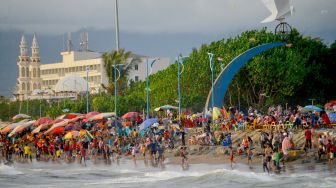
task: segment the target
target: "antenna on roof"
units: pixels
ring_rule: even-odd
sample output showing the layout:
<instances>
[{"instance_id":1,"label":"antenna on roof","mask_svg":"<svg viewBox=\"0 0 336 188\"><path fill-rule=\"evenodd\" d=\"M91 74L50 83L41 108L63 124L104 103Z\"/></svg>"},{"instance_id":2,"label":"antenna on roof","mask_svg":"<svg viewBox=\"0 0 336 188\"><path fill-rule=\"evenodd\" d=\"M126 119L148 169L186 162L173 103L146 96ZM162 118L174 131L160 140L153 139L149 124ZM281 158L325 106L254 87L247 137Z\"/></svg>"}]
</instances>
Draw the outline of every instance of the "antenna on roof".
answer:
<instances>
[{"instance_id":1,"label":"antenna on roof","mask_svg":"<svg viewBox=\"0 0 336 188\"><path fill-rule=\"evenodd\" d=\"M73 45L71 39L71 32L69 32L68 35L68 43L67 47L69 49L67 49L69 53L72 49Z\"/></svg>"},{"instance_id":2,"label":"antenna on roof","mask_svg":"<svg viewBox=\"0 0 336 188\"><path fill-rule=\"evenodd\" d=\"M80 51L88 51L88 33L86 32L84 32L80 34Z\"/></svg>"}]
</instances>

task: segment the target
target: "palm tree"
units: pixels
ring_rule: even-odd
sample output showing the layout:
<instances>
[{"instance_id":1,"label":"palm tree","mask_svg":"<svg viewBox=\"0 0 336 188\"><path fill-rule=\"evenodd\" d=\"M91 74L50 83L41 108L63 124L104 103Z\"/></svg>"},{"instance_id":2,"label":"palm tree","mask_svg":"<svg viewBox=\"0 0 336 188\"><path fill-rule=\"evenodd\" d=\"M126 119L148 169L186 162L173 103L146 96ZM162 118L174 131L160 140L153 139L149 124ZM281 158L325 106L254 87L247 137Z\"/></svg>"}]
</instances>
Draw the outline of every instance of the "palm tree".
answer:
<instances>
[{"instance_id":1,"label":"palm tree","mask_svg":"<svg viewBox=\"0 0 336 188\"><path fill-rule=\"evenodd\" d=\"M106 86L102 83L102 87L107 90L108 93L113 94L114 92L114 66L116 65L120 72L120 78L117 82L118 86L118 95L123 95L127 89L128 83L128 76L131 70L133 69L134 65L138 63L140 59L138 58L129 51L124 51L126 50L122 49L118 51L113 51L104 53L103 55L104 65L107 77L108 77L108 85Z\"/></svg>"}]
</instances>

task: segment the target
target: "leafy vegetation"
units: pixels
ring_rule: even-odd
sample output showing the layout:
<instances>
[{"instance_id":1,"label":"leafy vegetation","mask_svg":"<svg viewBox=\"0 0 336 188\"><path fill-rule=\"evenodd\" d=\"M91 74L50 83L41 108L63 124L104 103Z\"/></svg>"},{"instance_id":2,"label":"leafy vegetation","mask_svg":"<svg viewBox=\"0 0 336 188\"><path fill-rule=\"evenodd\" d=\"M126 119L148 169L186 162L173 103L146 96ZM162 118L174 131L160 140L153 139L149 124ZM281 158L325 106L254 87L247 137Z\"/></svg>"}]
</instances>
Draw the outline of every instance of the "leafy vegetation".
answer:
<instances>
[{"instance_id":1,"label":"leafy vegetation","mask_svg":"<svg viewBox=\"0 0 336 188\"><path fill-rule=\"evenodd\" d=\"M240 70L231 83L224 100L225 107L236 106L243 109L252 106L262 110L270 105L279 104L293 106L298 104L305 105L309 103L310 98L316 99L317 103L324 104L328 100L336 98L336 82L335 78L336 64L336 41L329 48L321 40L309 37L304 37L294 30L290 39L291 46L274 48L255 57L245 66ZM232 38L215 41L208 45L203 45L198 49L194 49L184 63L184 71L181 77L181 84L182 108L195 112L202 111L211 86L211 74L207 52L214 52L215 78L221 73L221 68L231 62L231 60L243 52L258 45L279 41L279 37L264 29L243 32L240 36ZM177 105L177 64L175 63L166 69L150 76L150 104L152 110L156 107L166 104ZM124 71L118 83L118 115L131 111L141 111L146 108L146 85L145 81L132 83L127 87L127 70ZM123 51L119 53L113 52L104 54L105 65L110 84L106 88L108 93L90 97L90 110L101 111L114 111L114 101L113 68L114 64L125 64L130 52ZM42 102L43 115L55 116L62 113L62 109L67 108L74 112L86 112L86 106L85 99L80 98L76 101L63 101L52 104ZM0 99L0 118L5 120L18 113L20 102L10 102L6 99ZM39 116L39 101L30 101L29 104L33 110L29 110L29 114L35 117ZM25 112L23 101L21 112ZM218 62L218 57L223 60Z\"/></svg>"}]
</instances>

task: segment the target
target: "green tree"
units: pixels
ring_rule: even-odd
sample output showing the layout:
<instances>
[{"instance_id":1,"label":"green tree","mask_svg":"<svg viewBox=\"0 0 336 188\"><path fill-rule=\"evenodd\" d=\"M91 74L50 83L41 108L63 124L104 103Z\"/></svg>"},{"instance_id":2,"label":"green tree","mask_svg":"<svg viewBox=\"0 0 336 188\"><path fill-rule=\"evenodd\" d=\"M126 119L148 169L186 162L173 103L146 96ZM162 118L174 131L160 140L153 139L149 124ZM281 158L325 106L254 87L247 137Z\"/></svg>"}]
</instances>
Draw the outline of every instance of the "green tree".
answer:
<instances>
[{"instance_id":1,"label":"green tree","mask_svg":"<svg viewBox=\"0 0 336 188\"><path fill-rule=\"evenodd\" d=\"M114 67L116 66L120 72L120 78L117 83L118 84L117 91L119 95L123 95L125 92L127 88L128 84L128 78L129 72L133 69L134 65L138 63L139 62L139 58L135 55L133 55L130 51L126 51L122 49L118 51L113 51L104 53L103 55L104 65L107 77L108 77L108 84L107 86L103 85L103 86L107 91L108 93L113 94L114 92Z\"/></svg>"}]
</instances>

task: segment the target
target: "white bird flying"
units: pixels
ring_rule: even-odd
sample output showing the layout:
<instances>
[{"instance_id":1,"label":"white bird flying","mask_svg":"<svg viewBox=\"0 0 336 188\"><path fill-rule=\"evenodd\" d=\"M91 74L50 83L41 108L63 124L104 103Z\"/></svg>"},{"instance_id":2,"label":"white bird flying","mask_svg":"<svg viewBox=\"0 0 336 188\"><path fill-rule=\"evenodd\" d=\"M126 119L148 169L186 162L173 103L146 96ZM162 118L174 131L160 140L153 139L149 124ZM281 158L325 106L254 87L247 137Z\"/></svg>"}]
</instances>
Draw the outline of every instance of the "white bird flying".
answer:
<instances>
[{"instance_id":1,"label":"white bird flying","mask_svg":"<svg viewBox=\"0 0 336 188\"><path fill-rule=\"evenodd\" d=\"M286 17L291 15L294 9L292 4L292 0L262 0L263 4L268 8L271 13L272 14L261 22L262 23L266 23L271 22L277 20L279 21L283 21L285 18Z\"/></svg>"}]
</instances>

